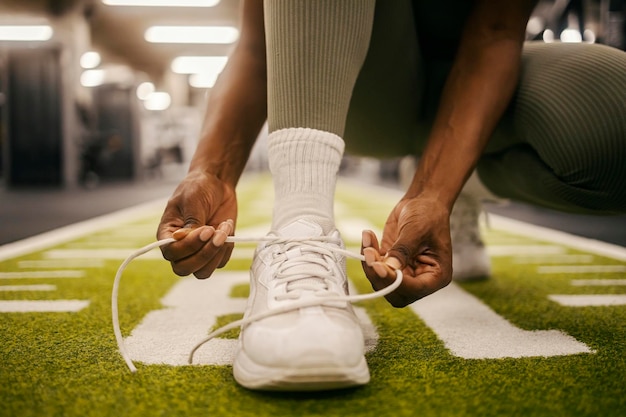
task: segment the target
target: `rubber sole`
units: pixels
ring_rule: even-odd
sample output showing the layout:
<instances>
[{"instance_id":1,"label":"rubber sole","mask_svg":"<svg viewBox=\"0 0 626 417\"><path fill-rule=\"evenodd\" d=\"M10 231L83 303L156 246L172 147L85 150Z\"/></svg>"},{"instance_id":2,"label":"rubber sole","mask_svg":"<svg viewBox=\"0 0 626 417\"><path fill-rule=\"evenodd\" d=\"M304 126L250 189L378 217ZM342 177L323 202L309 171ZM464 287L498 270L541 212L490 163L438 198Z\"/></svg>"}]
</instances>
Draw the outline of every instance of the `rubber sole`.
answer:
<instances>
[{"instance_id":1,"label":"rubber sole","mask_svg":"<svg viewBox=\"0 0 626 417\"><path fill-rule=\"evenodd\" d=\"M364 356L355 367L316 367L294 368L281 368L269 367L255 363L241 350L237 355L233 364L233 375L238 384L246 388L254 390L275 391L319 391L340 389L353 387L367 384L370 379L369 370Z\"/></svg>"}]
</instances>

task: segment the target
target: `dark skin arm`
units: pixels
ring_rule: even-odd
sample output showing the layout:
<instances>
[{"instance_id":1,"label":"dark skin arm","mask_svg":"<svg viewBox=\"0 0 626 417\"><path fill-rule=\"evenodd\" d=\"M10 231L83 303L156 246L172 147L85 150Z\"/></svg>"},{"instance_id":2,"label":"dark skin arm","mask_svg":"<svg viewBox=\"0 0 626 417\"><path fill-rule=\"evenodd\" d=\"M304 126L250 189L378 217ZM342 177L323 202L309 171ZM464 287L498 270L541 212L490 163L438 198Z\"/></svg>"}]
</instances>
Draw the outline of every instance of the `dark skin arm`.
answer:
<instances>
[{"instance_id":1,"label":"dark skin arm","mask_svg":"<svg viewBox=\"0 0 626 417\"><path fill-rule=\"evenodd\" d=\"M192 274L199 278L207 278L218 268L224 266L230 257L233 245L224 243L227 236L233 234L237 215L237 206L235 189L259 132L267 117L266 67L263 10L262 0L244 0L242 4L240 38L230 56L227 64L211 92L197 149L192 159L188 173L169 199L158 228L157 239L173 237L179 241L162 247L163 256L171 262L174 272L182 276Z\"/></svg>"},{"instance_id":2,"label":"dark skin arm","mask_svg":"<svg viewBox=\"0 0 626 417\"><path fill-rule=\"evenodd\" d=\"M404 277L401 287L386 298L395 307L403 307L444 287L451 281L452 267L449 216L456 199L475 166L501 116L508 105L518 81L526 24L536 2L532 0L520 0L505 2L478 0L467 23L454 64L445 86L436 118L413 180L407 192L391 213L384 228L383 239L380 246L374 233L366 230L363 237L364 270L373 287L379 289L389 285L395 275L395 269L402 269Z\"/></svg>"}]
</instances>

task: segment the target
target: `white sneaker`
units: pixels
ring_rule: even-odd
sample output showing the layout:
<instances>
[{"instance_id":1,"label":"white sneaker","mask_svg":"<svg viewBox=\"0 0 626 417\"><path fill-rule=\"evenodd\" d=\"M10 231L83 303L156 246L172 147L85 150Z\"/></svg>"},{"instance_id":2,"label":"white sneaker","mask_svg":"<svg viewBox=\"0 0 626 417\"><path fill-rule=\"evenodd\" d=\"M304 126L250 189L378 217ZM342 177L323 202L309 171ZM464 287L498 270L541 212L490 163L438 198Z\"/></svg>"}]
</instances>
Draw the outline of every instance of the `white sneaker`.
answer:
<instances>
[{"instance_id":1,"label":"white sneaker","mask_svg":"<svg viewBox=\"0 0 626 417\"><path fill-rule=\"evenodd\" d=\"M250 389L297 391L333 389L365 384L370 380L369 371L364 355L364 337L358 320L349 302L330 301L321 305L302 308L270 316L243 326L233 367L234 377L239 384ZM325 237L320 226L311 221L301 219L270 235L277 239L260 245L255 255L251 270L250 295L244 318L310 300L319 302L319 298L345 296L348 292L342 241L337 230Z\"/></svg>"},{"instance_id":2,"label":"white sneaker","mask_svg":"<svg viewBox=\"0 0 626 417\"><path fill-rule=\"evenodd\" d=\"M479 200L461 192L454 206L450 218L450 228L452 245L453 275L453 280L460 281L468 281L488 278L491 273L491 262L482 239L479 228L479 217L482 211L482 207Z\"/></svg>"}]
</instances>

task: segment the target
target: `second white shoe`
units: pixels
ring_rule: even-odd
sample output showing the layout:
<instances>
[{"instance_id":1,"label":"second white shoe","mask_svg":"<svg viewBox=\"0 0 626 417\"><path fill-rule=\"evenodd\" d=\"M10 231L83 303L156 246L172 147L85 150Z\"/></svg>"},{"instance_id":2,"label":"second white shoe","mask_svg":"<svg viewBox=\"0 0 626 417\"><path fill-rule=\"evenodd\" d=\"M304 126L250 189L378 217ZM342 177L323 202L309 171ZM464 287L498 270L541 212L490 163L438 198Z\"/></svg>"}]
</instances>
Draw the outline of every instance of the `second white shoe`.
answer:
<instances>
[{"instance_id":1,"label":"second white shoe","mask_svg":"<svg viewBox=\"0 0 626 417\"><path fill-rule=\"evenodd\" d=\"M452 243L453 257L453 279L457 281L467 281L485 279L489 277L491 273L491 262L484 243L481 237L479 223L479 218L482 208L479 200L468 195L461 193L456 202L450 217L450 230Z\"/></svg>"},{"instance_id":2,"label":"second white shoe","mask_svg":"<svg viewBox=\"0 0 626 417\"><path fill-rule=\"evenodd\" d=\"M321 390L342 388L365 384L370 380L369 371L364 355L364 337L358 320L349 302L330 301L321 305L303 308L271 316L251 323L243 327L239 340L239 345L233 365L233 374L239 384L250 389L294 391ZM345 257L340 253L343 243L337 231L327 236L323 234L321 227L313 221L301 219L269 235L276 240L259 245L251 269L250 295L244 318L275 309L282 308L307 300L316 300L348 294L345 267Z\"/></svg>"}]
</instances>

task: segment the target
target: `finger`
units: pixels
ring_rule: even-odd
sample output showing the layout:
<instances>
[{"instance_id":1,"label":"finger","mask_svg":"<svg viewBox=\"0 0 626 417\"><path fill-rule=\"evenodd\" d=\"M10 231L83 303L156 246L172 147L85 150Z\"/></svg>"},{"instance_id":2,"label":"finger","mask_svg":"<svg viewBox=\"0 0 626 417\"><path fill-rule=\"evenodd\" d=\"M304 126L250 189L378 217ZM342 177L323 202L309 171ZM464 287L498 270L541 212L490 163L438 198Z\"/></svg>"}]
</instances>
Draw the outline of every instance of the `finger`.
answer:
<instances>
[{"instance_id":1,"label":"finger","mask_svg":"<svg viewBox=\"0 0 626 417\"><path fill-rule=\"evenodd\" d=\"M205 243L203 247L188 257L172 262L172 269L177 275L182 276L195 275L197 278L202 279L208 278L214 271L222 258L223 247L216 247L211 240Z\"/></svg>"},{"instance_id":2,"label":"finger","mask_svg":"<svg viewBox=\"0 0 626 417\"><path fill-rule=\"evenodd\" d=\"M178 229L181 231L176 231L172 236L178 233L177 237L180 238L177 241L161 247L164 258L171 262L175 262L188 257L199 251L214 234L215 231L213 227L209 226L205 226L194 229L188 228Z\"/></svg>"},{"instance_id":3,"label":"finger","mask_svg":"<svg viewBox=\"0 0 626 417\"><path fill-rule=\"evenodd\" d=\"M378 261L373 263L372 267L375 272L379 278L395 279L397 276L396 269L392 268L386 263L381 261Z\"/></svg>"},{"instance_id":4,"label":"finger","mask_svg":"<svg viewBox=\"0 0 626 417\"><path fill-rule=\"evenodd\" d=\"M223 267L228 261L233 248L233 243L226 243L227 236L232 234L234 230L234 223L230 218L220 224L214 233L212 240L206 244L194 259L188 260L189 266L194 267L194 262L200 262L202 266L191 271L198 279L205 279L211 276L215 269Z\"/></svg>"},{"instance_id":5,"label":"finger","mask_svg":"<svg viewBox=\"0 0 626 417\"><path fill-rule=\"evenodd\" d=\"M371 268L375 262L381 261L382 258L381 258L379 254L374 248L369 247L363 249L364 262L365 266L369 267Z\"/></svg>"}]
</instances>

